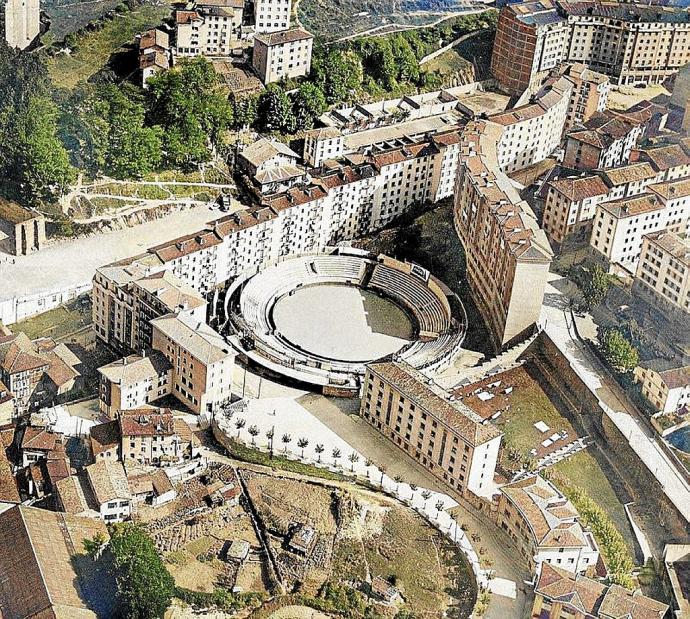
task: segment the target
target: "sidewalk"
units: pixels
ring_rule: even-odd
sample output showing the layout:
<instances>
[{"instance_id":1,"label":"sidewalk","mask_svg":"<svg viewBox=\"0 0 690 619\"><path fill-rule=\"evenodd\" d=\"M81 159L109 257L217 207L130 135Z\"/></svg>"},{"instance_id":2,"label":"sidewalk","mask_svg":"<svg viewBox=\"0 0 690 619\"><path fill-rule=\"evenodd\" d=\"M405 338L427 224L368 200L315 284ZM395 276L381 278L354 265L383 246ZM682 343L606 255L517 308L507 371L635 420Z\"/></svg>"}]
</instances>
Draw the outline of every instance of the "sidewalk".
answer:
<instances>
[{"instance_id":1,"label":"sidewalk","mask_svg":"<svg viewBox=\"0 0 690 619\"><path fill-rule=\"evenodd\" d=\"M597 398L603 411L627 439L631 447L660 483L665 493L685 519L690 521L690 487L682 477L657 442L655 437L637 421L637 413L621 398L616 394L617 386L611 384L611 380L607 375L606 370L585 344L578 339L572 324L569 308L569 298L562 292L566 287L568 282L559 275L550 273L550 278L546 288L541 317L541 322L547 334L567 359L574 370Z\"/></svg>"}]
</instances>

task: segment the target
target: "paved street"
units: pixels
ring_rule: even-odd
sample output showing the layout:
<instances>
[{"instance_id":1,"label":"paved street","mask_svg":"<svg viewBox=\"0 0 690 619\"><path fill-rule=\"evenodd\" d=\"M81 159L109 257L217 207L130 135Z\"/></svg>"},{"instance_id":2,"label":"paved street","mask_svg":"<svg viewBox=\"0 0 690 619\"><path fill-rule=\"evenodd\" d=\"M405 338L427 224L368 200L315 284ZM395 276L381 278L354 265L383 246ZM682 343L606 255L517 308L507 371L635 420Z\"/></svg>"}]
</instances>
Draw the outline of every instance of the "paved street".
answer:
<instances>
[{"instance_id":1,"label":"paved street","mask_svg":"<svg viewBox=\"0 0 690 619\"><path fill-rule=\"evenodd\" d=\"M571 365L581 379L597 397L603 410L606 414L628 440L631 447L660 483L665 493L686 520L690 521L690 486L682 477L661 448L650 430L637 421L637 412L631 409L626 401L618 395L619 388L607 374L601 363L575 334L569 309L569 299L564 293L567 282L561 276L551 273L545 294L541 320L546 332L560 350L568 359Z\"/></svg>"},{"instance_id":2,"label":"paved street","mask_svg":"<svg viewBox=\"0 0 690 619\"><path fill-rule=\"evenodd\" d=\"M142 253L149 247L201 229L209 221L226 215L218 210L211 209L207 206L197 206L189 209L172 213L163 218L120 230L55 242L39 252L15 258L0 254L0 281L4 284L0 290L0 301L17 297L25 297L43 292L50 292L90 281L97 268L109 263Z\"/></svg>"}]
</instances>

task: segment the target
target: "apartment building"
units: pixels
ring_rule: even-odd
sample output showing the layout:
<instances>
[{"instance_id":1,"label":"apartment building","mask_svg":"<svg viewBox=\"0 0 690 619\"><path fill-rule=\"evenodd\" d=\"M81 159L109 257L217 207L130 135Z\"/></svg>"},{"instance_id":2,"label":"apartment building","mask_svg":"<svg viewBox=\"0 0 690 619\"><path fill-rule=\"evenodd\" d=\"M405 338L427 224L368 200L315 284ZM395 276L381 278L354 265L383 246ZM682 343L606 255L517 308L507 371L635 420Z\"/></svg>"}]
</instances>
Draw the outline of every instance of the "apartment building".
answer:
<instances>
[{"instance_id":1,"label":"apartment building","mask_svg":"<svg viewBox=\"0 0 690 619\"><path fill-rule=\"evenodd\" d=\"M125 464L152 465L167 465L176 464L194 456L197 449L197 442L191 429L185 421L174 417L169 409L144 409L120 411L118 415L120 446L120 458Z\"/></svg>"},{"instance_id":2,"label":"apartment building","mask_svg":"<svg viewBox=\"0 0 690 619\"><path fill-rule=\"evenodd\" d=\"M656 411L665 414L673 413L690 408L690 365L681 366L662 358L642 362L634 370L635 381L641 385L642 394L654 407Z\"/></svg>"},{"instance_id":3,"label":"apartment building","mask_svg":"<svg viewBox=\"0 0 690 619\"><path fill-rule=\"evenodd\" d=\"M520 94L538 82L552 69L567 59L566 55L570 33L570 29L566 19L559 13L556 2L549 0L509 4L500 11L491 62L491 71L504 89L511 94Z\"/></svg>"},{"instance_id":4,"label":"apartment building","mask_svg":"<svg viewBox=\"0 0 690 619\"><path fill-rule=\"evenodd\" d=\"M515 341L528 332L539 319L547 275L553 254L545 234L539 226L529 205L521 199L508 177L500 171L497 161L497 144L502 131L502 126L486 121L473 121L463 130L460 156L461 164L455 188L454 219L456 231L466 252L468 282L475 301L489 329L494 347L501 348Z\"/></svg>"},{"instance_id":5,"label":"apartment building","mask_svg":"<svg viewBox=\"0 0 690 619\"><path fill-rule=\"evenodd\" d=\"M306 171L298 165L300 157L286 145L277 140L262 138L245 147L239 154L237 160L237 168L246 175L249 180L250 188L256 187L260 194L277 193L288 189L295 184L304 184L307 179Z\"/></svg>"},{"instance_id":6,"label":"apartment building","mask_svg":"<svg viewBox=\"0 0 690 619\"><path fill-rule=\"evenodd\" d=\"M571 31L567 54L568 60L582 62L589 65L591 69L607 74L619 85L639 83L661 83L690 61L690 18L687 11L681 8L622 2L601 2L590 0L583 2L558 1L559 8L567 18Z\"/></svg>"},{"instance_id":7,"label":"apartment building","mask_svg":"<svg viewBox=\"0 0 690 619\"><path fill-rule=\"evenodd\" d=\"M593 232L590 242L594 255L605 263L611 269L632 277L636 273L642 249L643 237L648 234L664 230L681 234L686 232L690 218L690 179L681 179L647 186L647 192L633 197L599 204L595 216Z\"/></svg>"},{"instance_id":8,"label":"apartment building","mask_svg":"<svg viewBox=\"0 0 690 619\"><path fill-rule=\"evenodd\" d=\"M682 323L690 319L690 238L663 229L663 231L646 234L643 238L639 262L633 283L633 293L660 310L670 319Z\"/></svg>"},{"instance_id":9,"label":"apartment building","mask_svg":"<svg viewBox=\"0 0 690 619\"><path fill-rule=\"evenodd\" d=\"M562 177L558 169L547 179L541 192L544 197L544 209L543 226L550 239L560 245L569 239L582 240L589 240L597 204L622 199L641 194L651 185L690 176L690 154L686 152L681 144L670 144L663 146L645 147L633 151L631 157L634 163L578 176L573 175Z\"/></svg>"},{"instance_id":10,"label":"apartment building","mask_svg":"<svg viewBox=\"0 0 690 619\"><path fill-rule=\"evenodd\" d=\"M344 154L344 136L340 129L329 126L310 130L305 133L305 140L303 153L303 157L306 163L313 167L320 167L326 160L333 159L337 159Z\"/></svg>"},{"instance_id":11,"label":"apartment building","mask_svg":"<svg viewBox=\"0 0 690 619\"><path fill-rule=\"evenodd\" d=\"M260 34L288 30L290 26L291 8L291 0L254 0L254 25L255 33Z\"/></svg>"},{"instance_id":12,"label":"apartment building","mask_svg":"<svg viewBox=\"0 0 690 619\"><path fill-rule=\"evenodd\" d=\"M506 5L500 11L491 64L492 72L506 91L512 94L520 94L543 78L546 72L561 62L576 62L584 64L594 71L608 75L616 84L623 85L637 83L661 83L690 61L690 22L687 11L677 8L619 2L584 1L576 2L543 0Z\"/></svg>"},{"instance_id":13,"label":"apartment building","mask_svg":"<svg viewBox=\"0 0 690 619\"><path fill-rule=\"evenodd\" d=\"M543 227L550 240L557 244L562 245L567 239L580 241L589 239L591 232L592 223L596 210L596 205L607 198L609 194L609 188L602 178L596 174L590 176L559 178L548 181L543 222Z\"/></svg>"},{"instance_id":14,"label":"apartment building","mask_svg":"<svg viewBox=\"0 0 690 619\"><path fill-rule=\"evenodd\" d=\"M229 55L241 36L241 30L243 19L244 0L199 0L193 4L193 8L175 11L176 44L175 55L181 57L203 55L212 56Z\"/></svg>"},{"instance_id":15,"label":"apartment building","mask_svg":"<svg viewBox=\"0 0 690 619\"><path fill-rule=\"evenodd\" d=\"M140 408L172 393L172 365L162 353L152 349L146 356L134 355L129 355L99 368L99 409L113 420L119 411Z\"/></svg>"},{"instance_id":16,"label":"apartment building","mask_svg":"<svg viewBox=\"0 0 690 619\"><path fill-rule=\"evenodd\" d=\"M562 75L573 83L573 90L571 94L564 131L569 131L574 125L584 123L597 112L604 112L607 106L610 89L610 78L604 74L593 71L581 63L565 63L553 71L557 74Z\"/></svg>"},{"instance_id":17,"label":"apartment building","mask_svg":"<svg viewBox=\"0 0 690 619\"><path fill-rule=\"evenodd\" d=\"M583 573L596 566L599 558L599 550L592 533L584 528L579 519L579 515L573 504L550 482L538 475L533 476L502 486L498 502L497 517L498 524L513 539L531 571L536 571L543 562L574 573Z\"/></svg>"},{"instance_id":18,"label":"apartment building","mask_svg":"<svg viewBox=\"0 0 690 619\"><path fill-rule=\"evenodd\" d=\"M254 40L252 63L254 70L264 84L273 83L285 78L295 78L307 75L310 71L313 40L313 36L304 29L298 27L292 29L255 35Z\"/></svg>"},{"instance_id":19,"label":"apartment building","mask_svg":"<svg viewBox=\"0 0 690 619\"><path fill-rule=\"evenodd\" d=\"M531 617L535 619L603 619L662 619L666 616L668 606L644 595L639 590L631 591L617 585L606 585L600 582L547 563L542 562L535 587L535 596Z\"/></svg>"},{"instance_id":20,"label":"apartment building","mask_svg":"<svg viewBox=\"0 0 690 619\"><path fill-rule=\"evenodd\" d=\"M604 169L624 165L630 161L632 151L645 132L645 123L635 123L616 114L609 112L595 114L587 121L583 125L577 126L567 135L563 165L570 168L584 170Z\"/></svg>"},{"instance_id":21,"label":"apartment building","mask_svg":"<svg viewBox=\"0 0 690 619\"><path fill-rule=\"evenodd\" d=\"M690 176L690 149L684 148L682 144L667 144L669 145L647 147L638 149L632 153L632 159L641 162L648 162L661 176L659 181L668 181Z\"/></svg>"},{"instance_id":22,"label":"apartment building","mask_svg":"<svg viewBox=\"0 0 690 619\"><path fill-rule=\"evenodd\" d=\"M163 353L173 367L173 395L188 406L195 413L215 413L230 400L235 354L222 337L204 322L185 315L170 314L153 320L153 347Z\"/></svg>"},{"instance_id":23,"label":"apartment building","mask_svg":"<svg viewBox=\"0 0 690 619\"><path fill-rule=\"evenodd\" d=\"M490 496L495 487L493 480L502 434L491 423L483 423L479 416L459 401L451 401L446 392L431 380L403 361L368 364L363 384L360 416L428 470L460 493L470 492L482 496Z\"/></svg>"},{"instance_id":24,"label":"apartment building","mask_svg":"<svg viewBox=\"0 0 690 619\"><path fill-rule=\"evenodd\" d=\"M213 272L208 272L209 258L197 259L196 253L190 260L185 260L185 250L202 246L207 234L198 234L190 243L188 238L177 239L168 245L152 247L148 254L128 262L107 265L98 269L93 279L92 298L92 317L96 334L101 339L115 349L126 354L136 351L140 353L149 349L152 343L150 322L153 318L173 312L183 312L202 319L206 317L206 302L198 291L208 292L208 277L214 284ZM198 286L195 290L174 274L176 270Z\"/></svg>"},{"instance_id":25,"label":"apartment building","mask_svg":"<svg viewBox=\"0 0 690 619\"><path fill-rule=\"evenodd\" d=\"M0 31L8 47L23 50L30 46L38 36L41 30L40 13L40 0L5 0L0 17Z\"/></svg>"},{"instance_id":26,"label":"apartment building","mask_svg":"<svg viewBox=\"0 0 690 619\"><path fill-rule=\"evenodd\" d=\"M559 147L567 119L574 86L570 80L564 77L560 77L539 91L531 103L488 118L491 122L502 126L503 130L497 144L497 157L499 168L507 174L527 167L548 157Z\"/></svg>"},{"instance_id":27,"label":"apartment building","mask_svg":"<svg viewBox=\"0 0 690 619\"><path fill-rule=\"evenodd\" d=\"M553 176L545 181L543 189L544 201L543 227L550 239L561 246L566 240L589 241L597 204L641 194L648 185L663 180L663 174L655 171L649 163L636 163L621 167L588 174L572 175L561 177L557 169Z\"/></svg>"}]
</instances>

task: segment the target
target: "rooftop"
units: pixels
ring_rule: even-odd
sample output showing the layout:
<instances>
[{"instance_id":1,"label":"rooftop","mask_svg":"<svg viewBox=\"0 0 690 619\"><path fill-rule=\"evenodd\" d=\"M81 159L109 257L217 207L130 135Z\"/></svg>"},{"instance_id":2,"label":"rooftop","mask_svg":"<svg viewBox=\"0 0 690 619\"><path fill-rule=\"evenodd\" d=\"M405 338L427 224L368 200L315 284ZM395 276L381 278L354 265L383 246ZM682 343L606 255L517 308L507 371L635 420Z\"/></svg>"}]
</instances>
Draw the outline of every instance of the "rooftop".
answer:
<instances>
[{"instance_id":1,"label":"rooftop","mask_svg":"<svg viewBox=\"0 0 690 619\"><path fill-rule=\"evenodd\" d=\"M626 198L601 204L600 207L612 215L617 218L624 218L642 215L662 209L663 206L657 198L649 194L642 194L630 198Z\"/></svg>"},{"instance_id":2,"label":"rooftop","mask_svg":"<svg viewBox=\"0 0 690 619\"><path fill-rule=\"evenodd\" d=\"M300 27L287 30L269 33L256 34L254 40L262 43L268 46L281 45L302 40L313 39L313 35Z\"/></svg>"},{"instance_id":3,"label":"rooftop","mask_svg":"<svg viewBox=\"0 0 690 619\"><path fill-rule=\"evenodd\" d=\"M472 445L479 445L500 436L501 432L492 424L484 422L481 417L464 404L460 402L450 400L448 394L439 386L405 362L394 361L369 364L368 369L378 376L391 384L408 398L414 401L432 415L461 436Z\"/></svg>"},{"instance_id":4,"label":"rooftop","mask_svg":"<svg viewBox=\"0 0 690 619\"><path fill-rule=\"evenodd\" d=\"M90 439L92 452L94 457L107 450L119 447L121 435L120 434L119 423L116 419L108 422L93 426L90 431Z\"/></svg>"},{"instance_id":5,"label":"rooftop","mask_svg":"<svg viewBox=\"0 0 690 619\"><path fill-rule=\"evenodd\" d=\"M545 562L541 566L535 590L549 600L559 602L574 614L580 613L604 619L661 619L667 610L667 606L637 592L632 592L617 585L607 586L584 576L578 575Z\"/></svg>"},{"instance_id":6,"label":"rooftop","mask_svg":"<svg viewBox=\"0 0 690 619\"><path fill-rule=\"evenodd\" d=\"M133 385L148 379L154 379L158 377L160 373L168 372L172 366L166 357L160 351L151 351L147 356L131 355L128 356L98 368L99 373L108 380L113 383L125 386L129 385Z\"/></svg>"},{"instance_id":7,"label":"rooftop","mask_svg":"<svg viewBox=\"0 0 690 619\"><path fill-rule=\"evenodd\" d=\"M120 411L119 416L121 437L142 436L172 436L174 433L174 422L172 412L168 409L133 409Z\"/></svg>"},{"instance_id":8,"label":"rooftop","mask_svg":"<svg viewBox=\"0 0 690 619\"><path fill-rule=\"evenodd\" d=\"M666 146L641 149L637 154L641 160L648 161L659 171L664 171L679 166L690 165L690 153L686 152L680 144L674 144Z\"/></svg>"},{"instance_id":9,"label":"rooftop","mask_svg":"<svg viewBox=\"0 0 690 619\"><path fill-rule=\"evenodd\" d=\"M604 178L610 186L614 187L634 182L637 182L654 178L657 173L649 163L634 163L620 167L606 170L603 174Z\"/></svg>"},{"instance_id":10,"label":"rooftop","mask_svg":"<svg viewBox=\"0 0 690 619\"><path fill-rule=\"evenodd\" d=\"M538 475L535 475L504 486L500 489L521 514L527 523L534 538L536 546L558 548L562 547L571 548L589 547L590 545L579 522L579 516L573 504L550 482Z\"/></svg>"},{"instance_id":11,"label":"rooftop","mask_svg":"<svg viewBox=\"0 0 690 619\"><path fill-rule=\"evenodd\" d=\"M553 180L549 182L550 186L573 202L579 202L585 199L608 194L609 189L604 181L597 175L592 176L561 178Z\"/></svg>"},{"instance_id":12,"label":"rooftop","mask_svg":"<svg viewBox=\"0 0 690 619\"><path fill-rule=\"evenodd\" d=\"M4 220L14 224L22 223L38 217L43 217L40 213L23 207L15 202L0 197L0 220Z\"/></svg>"},{"instance_id":13,"label":"rooftop","mask_svg":"<svg viewBox=\"0 0 690 619\"><path fill-rule=\"evenodd\" d=\"M103 599L90 599L89 572L83 569L84 562L79 559L87 557L82 543L99 533L108 539L108 533L104 524L98 520L83 518L32 507L16 506L0 514L0 573L4 574L0 588L0 606L4 617L51 617L57 619L94 618L98 615L92 609L98 605L103 613L106 605Z\"/></svg>"},{"instance_id":14,"label":"rooftop","mask_svg":"<svg viewBox=\"0 0 690 619\"><path fill-rule=\"evenodd\" d=\"M116 499L131 499L131 495L127 482L127 478L123 466L120 462L115 462L103 459L85 468L88 480L96 500L99 507L103 504Z\"/></svg>"},{"instance_id":15,"label":"rooftop","mask_svg":"<svg viewBox=\"0 0 690 619\"><path fill-rule=\"evenodd\" d=\"M168 269L141 278L135 281L135 286L149 293L154 296L170 311L176 311L179 309L195 309L200 307L206 305L206 301L201 295L175 275Z\"/></svg>"},{"instance_id":16,"label":"rooftop","mask_svg":"<svg viewBox=\"0 0 690 619\"><path fill-rule=\"evenodd\" d=\"M150 321L154 328L158 330L176 344L184 349L201 362L207 365L221 361L234 354L231 349L230 345L226 343L223 337L203 322L196 321L190 317L173 315L167 315Z\"/></svg>"},{"instance_id":17,"label":"rooftop","mask_svg":"<svg viewBox=\"0 0 690 619\"><path fill-rule=\"evenodd\" d=\"M240 153L240 157L246 160L255 167L259 167L273 158L279 156L290 158L296 161L300 159L299 155L290 149L288 146L277 140L262 138L249 145Z\"/></svg>"}]
</instances>

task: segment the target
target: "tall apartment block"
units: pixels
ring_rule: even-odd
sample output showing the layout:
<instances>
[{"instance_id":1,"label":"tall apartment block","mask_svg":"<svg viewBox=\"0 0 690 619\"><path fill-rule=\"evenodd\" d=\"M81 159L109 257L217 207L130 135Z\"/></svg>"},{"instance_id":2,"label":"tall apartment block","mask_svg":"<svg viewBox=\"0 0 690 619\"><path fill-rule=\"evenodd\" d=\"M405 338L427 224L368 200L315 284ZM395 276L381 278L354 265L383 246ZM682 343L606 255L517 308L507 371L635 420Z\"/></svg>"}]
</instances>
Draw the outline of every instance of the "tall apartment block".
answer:
<instances>
[{"instance_id":1,"label":"tall apartment block","mask_svg":"<svg viewBox=\"0 0 690 619\"><path fill-rule=\"evenodd\" d=\"M360 414L362 418L421 464L428 470L461 493L470 491L478 495L490 495L494 489L493 481L502 435L494 425L486 423L468 407L459 401L451 401L445 391L425 376L404 362L384 362L368 365L363 386Z\"/></svg>"},{"instance_id":2,"label":"tall apartment block","mask_svg":"<svg viewBox=\"0 0 690 619\"><path fill-rule=\"evenodd\" d=\"M0 15L0 30L8 46L22 50L28 47L40 33L40 0L6 0Z\"/></svg>"},{"instance_id":3,"label":"tall apartment block","mask_svg":"<svg viewBox=\"0 0 690 619\"><path fill-rule=\"evenodd\" d=\"M312 34L301 28L293 28L293 29L256 35L254 39L253 57L252 62L254 69L264 84L276 82L284 78L292 78L304 76L310 73L313 38Z\"/></svg>"},{"instance_id":4,"label":"tall apartment block","mask_svg":"<svg viewBox=\"0 0 690 619\"><path fill-rule=\"evenodd\" d=\"M244 0L201 0L194 4L192 9L179 10L175 12L176 36L176 55L181 56L212 55L229 55L235 43L239 39L243 18Z\"/></svg>"},{"instance_id":5,"label":"tall apartment block","mask_svg":"<svg viewBox=\"0 0 690 619\"><path fill-rule=\"evenodd\" d=\"M254 11L255 33L260 34L286 30L290 27L291 0L255 0L254 7Z\"/></svg>"},{"instance_id":6,"label":"tall apartment block","mask_svg":"<svg viewBox=\"0 0 690 619\"><path fill-rule=\"evenodd\" d=\"M491 71L507 92L518 94L535 85L546 73L560 62L582 62L594 70L610 76L614 82L621 85L637 83L660 83L690 61L690 16L685 9L660 6L652 6L623 2L541 0L537 2L511 4L501 9L492 57Z\"/></svg>"}]
</instances>

